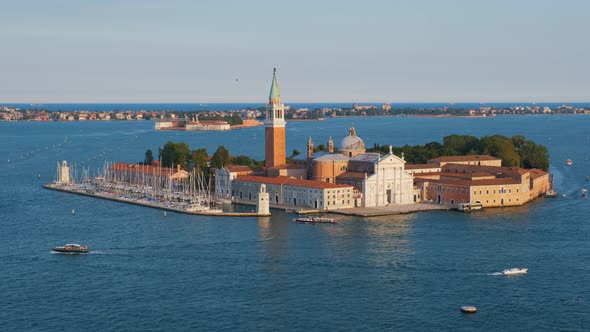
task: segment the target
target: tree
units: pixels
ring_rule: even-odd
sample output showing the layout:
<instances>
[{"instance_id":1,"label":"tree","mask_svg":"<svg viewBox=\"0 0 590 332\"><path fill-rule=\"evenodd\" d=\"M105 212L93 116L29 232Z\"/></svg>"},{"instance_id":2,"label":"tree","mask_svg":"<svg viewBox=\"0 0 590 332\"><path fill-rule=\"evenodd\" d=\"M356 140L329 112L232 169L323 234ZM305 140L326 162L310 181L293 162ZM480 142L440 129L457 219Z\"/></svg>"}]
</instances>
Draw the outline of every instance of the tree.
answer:
<instances>
[{"instance_id":1,"label":"tree","mask_svg":"<svg viewBox=\"0 0 590 332\"><path fill-rule=\"evenodd\" d=\"M198 148L200 149L192 150L191 153L191 158L190 158L194 168L198 170L203 170L207 168L208 160L208 154L206 149L204 148Z\"/></svg>"},{"instance_id":2,"label":"tree","mask_svg":"<svg viewBox=\"0 0 590 332\"><path fill-rule=\"evenodd\" d=\"M162 166L167 167L172 167L176 165L181 165L182 169L187 167L187 162L190 157L190 150L187 144L183 142L179 143L175 143L169 140L160 151L160 155Z\"/></svg>"},{"instance_id":3,"label":"tree","mask_svg":"<svg viewBox=\"0 0 590 332\"><path fill-rule=\"evenodd\" d=\"M212 157L210 163L211 167L218 168L223 168L223 167L228 165L230 161L229 151L223 146L219 146L218 148Z\"/></svg>"},{"instance_id":4,"label":"tree","mask_svg":"<svg viewBox=\"0 0 590 332\"><path fill-rule=\"evenodd\" d=\"M502 159L502 166L507 167L520 166L520 157L511 139L501 135L496 135L492 136L485 136L481 138L480 142L482 149L482 153L490 155Z\"/></svg>"},{"instance_id":5,"label":"tree","mask_svg":"<svg viewBox=\"0 0 590 332\"><path fill-rule=\"evenodd\" d=\"M326 151L328 150L326 146L324 144L320 144L314 148L314 152L322 151Z\"/></svg>"},{"instance_id":6,"label":"tree","mask_svg":"<svg viewBox=\"0 0 590 332\"><path fill-rule=\"evenodd\" d=\"M151 149L147 149L145 153L144 165L152 165L154 160L153 155L153 153Z\"/></svg>"},{"instance_id":7,"label":"tree","mask_svg":"<svg viewBox=\"0 0 590 332\"><path fill-rule=\"evenodd\" d=\"M467 135L450 135L443 138L443 146L448 149L451 154L456 155L464 155L473 149L477 148L479 141L476 137Z\"/></svg>"},{"instance_id":8,"label":"tree","mask_svg":"<svg viewBox=\"0 0 590 332\"><path fill-rule=\"evenodd\" d=\"M254 160L248 156L244 155L240 155L231 159L231 163L233 164L247 166L251 166L255 164L255 160Z\"/></svg>"},{"instance_id":9,"label":"tree","mask_svg":"<svg viewBox=\"0 0 590 332\"><path fill-rule=\"evenodd\" d=\"M522 167L527 168L537 168L542 170L547 171L549 167L548 151L545 146L536 144L532 141L526 139L522 145L519 151L521 157Z\"/></svg>"}]
</instances>

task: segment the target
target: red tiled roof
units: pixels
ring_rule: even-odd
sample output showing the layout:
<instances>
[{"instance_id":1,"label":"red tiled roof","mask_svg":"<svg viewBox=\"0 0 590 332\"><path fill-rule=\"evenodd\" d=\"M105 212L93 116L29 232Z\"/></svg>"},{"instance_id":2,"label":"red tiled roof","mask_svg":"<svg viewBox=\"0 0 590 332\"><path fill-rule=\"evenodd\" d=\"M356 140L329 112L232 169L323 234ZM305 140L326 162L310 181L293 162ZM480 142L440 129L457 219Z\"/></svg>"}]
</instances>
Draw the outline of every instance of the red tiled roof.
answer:
<instances>
[{"instance_id":1,"label":"red tiled roof","mask_svg":"<svg viewBox=\"0 0 590 332\"><path fill-rule=\"evenodd\" d=\"M429 162L433 161L442 162L457 162L478 161L490 161L495 160L493 161L502 160L500 159L492 156L486 155L466 155L464 156L443 156L429 160Z\"/></svg>"},{"instance_id":2,"label":"red tiled roof","mask_svg":"<svg viewBox=\"0 0 590 332\"><path fill-rule=\"evenodd\" d=\"M347 171L337 176L337 178L341 178L360 179L364 179L366 173L364 172L359 172ZM367 175L368 177L368 174Z\"/></svg>"},{"instance_id":3,"label":"red tiled roof","mask_svg":"<svg viewBox=\"0 0 590 332\"><path fill-rule=\"evenodd\" d=\"M531 178L534 179L547 175L548 173L539 169L529 169L529 170L531 174Z\"/></svg>"},{"instance_id":4,"label":"red tiled roof","mask_svg":"<svg viewBox=\"0 0 590 332\"><path fill-rule=\"evenodd\" d=\"M406 164L405 167L406 170L418 169L437 168L441 167L435 164Z\"/></svg>"},{"instance_id":5,"label":"red tiled roof","mask_svg":"<svg viewBox=\"0 0 590 332\"><path fill-rule=\"evenodd\" d=\"M112 165L111 169L124 171L136 173L144 173L152 175L169 176L173 175L173 174L177 173L177 170L170 168L138 164L131 164L119 162Z\"/></svg>"},{"instance_id":6,"label":"red tiled roof","mask_svg":"<svg viewBox=\"0 0 590 332\"><path fill-rule=\"evenodd\" d=\"M228 165L227 168L230 172L245 172L250 171L251 173L252 169L249 166L237 165Z\"/></svg>"},{"instance_id":7,"label":"red tiled roof","mask_svg":"<svg viewBox=\"0 0 590 332\"><path fill-rule=\"evenodd\" d=\"M240 175L235 179L241 181L250 182L270 184L285 185L323 189L346 188L352 188L352 185L347 185L337 184L319 181L307 180L302 180L287 176L270 177L266 177L249 175Z\"/></svg>"},{"instance_id":8,"label":"red tiled roof","mask_svg":"<svg viewBox=\"0 0 590 332\"><path fill-rule=\"evenodd\" d=\"M478 165L456 164L446 164L441 168L445 172L450 172L450 170L463 170L470 171L470 173L487 173L495 175L501 173L507 175L511 175L518 174L523 175L529 172L529 170L516 167L506 167L496 166Z\"/></svg>"}]
</instances>

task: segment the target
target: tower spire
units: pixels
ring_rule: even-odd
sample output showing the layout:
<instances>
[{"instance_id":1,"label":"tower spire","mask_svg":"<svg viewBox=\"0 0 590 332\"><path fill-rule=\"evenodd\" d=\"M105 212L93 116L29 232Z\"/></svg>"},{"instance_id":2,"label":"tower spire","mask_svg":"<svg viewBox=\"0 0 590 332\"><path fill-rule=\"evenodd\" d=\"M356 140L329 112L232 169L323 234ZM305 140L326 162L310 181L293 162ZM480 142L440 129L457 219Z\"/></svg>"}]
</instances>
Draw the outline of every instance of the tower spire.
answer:
<instances>
[{"instance_id":1,"label":"tower spire","mask_svg":"<svg viewBox=\"0 0 590 332\"><path fill-rule=\"evenodd\" d=\"M269 103L272 104L280 104L280 94L276 77L276 68L273 68L273 78L270 91L269 98Z\"/></svg>"}]
</instances>

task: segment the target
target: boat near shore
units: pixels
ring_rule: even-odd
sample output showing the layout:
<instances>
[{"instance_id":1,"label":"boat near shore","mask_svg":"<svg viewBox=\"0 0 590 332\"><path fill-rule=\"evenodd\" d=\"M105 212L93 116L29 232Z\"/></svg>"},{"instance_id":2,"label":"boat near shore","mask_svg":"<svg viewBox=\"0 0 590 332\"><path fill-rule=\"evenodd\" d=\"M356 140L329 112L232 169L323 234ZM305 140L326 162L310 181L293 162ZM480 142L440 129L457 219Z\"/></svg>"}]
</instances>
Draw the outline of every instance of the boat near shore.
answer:
<instances>
[{"instance_id":1,"label":"boat near shore","mask_svg":"<svg viewBox=\"0 0 590 332\"><path fill-rule=\"evenodd\" d=\"M528 272L528 268L510 268L512 269L507 269L502 271L502 274L505 275L514 275L527 274Z\"/></svg>"},{"instance_id":2,"label":"boat near shore","mask_svg":"<svg viewBox=\"0 0 590 332\"><path fill-rule=\"evenodd\" d=\"M83 254L88 253L89 249L86 245L72 244L66 244L66 245L53 248L52 251L56 253L71 254Z\"/></svg>"},{"instance_id":3,"label":"boat near shore","mask_svg":"<svg viewBox=\"0 0 590 332\"><path fill-rule=\"evenodd\" d=\"M302 217L298 218L295 218L294 221L300 223L313 223L311 224L320 223L329 223L334 224L332 223L337 223L337 220L333 218L321 217Z\"/></svg>"},{"instance_id":4,"label":"boat near shore","mask_svg":"<svg viewBox=\"0 0 590 332\"><path fill-rule=\"evenodd\" d=\"M457 206L457 210L463 212L471 212L481 210L484 208L482 203L477 202L475 203L462 203Z\"/></svg>"},{"instance_id":5,"label":"boat near shore","mask_svg":"<svg viewBox=\"0 0 590 332\"><path fill-rule=\"evenodd\" d=\"M550 189L545 193L545 197L548 198L553 198L557 197L558 194L557 193L554 189Z\"/></svg>"}]
</instances>

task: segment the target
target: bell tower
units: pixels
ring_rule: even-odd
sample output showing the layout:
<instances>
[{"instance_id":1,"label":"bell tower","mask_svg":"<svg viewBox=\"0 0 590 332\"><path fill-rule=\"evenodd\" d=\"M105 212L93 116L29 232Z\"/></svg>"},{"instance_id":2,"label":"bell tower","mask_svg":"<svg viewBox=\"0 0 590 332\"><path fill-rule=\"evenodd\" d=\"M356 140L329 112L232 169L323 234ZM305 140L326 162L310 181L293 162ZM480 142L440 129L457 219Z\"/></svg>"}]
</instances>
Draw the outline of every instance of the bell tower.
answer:
<instances>
[{"instance_id":1,"label":"bell tower","mask_svg":"<svg viewBox=\"0 0 590 332\"><path fill-rule=\"evenodd\" d=\"M314 144L312 140L311 135L308 140L307 147L307 158L312 158L314 151Z\"/></svg>"},{"instance_id":2,"label":"bell tower","mask_svg":"<svg viewBox=\"0 0 590 332\"><path fill-rule=\"evenodd\" d=\"M277 79L276 78L276 67L273 70L273 78L270 91L269 102L266 107L266 111L264 123L265 127L265 157L266 159L265 166L270 168L285 164L286 162L286 140L285 131L284 106L281 102Z\"/></svg>"}]
</instances>

